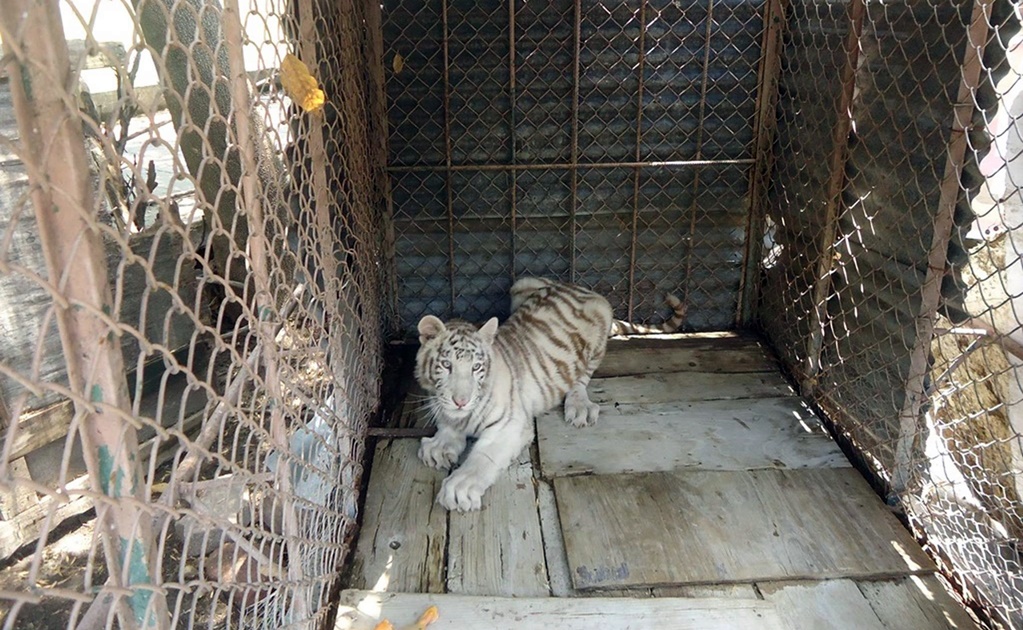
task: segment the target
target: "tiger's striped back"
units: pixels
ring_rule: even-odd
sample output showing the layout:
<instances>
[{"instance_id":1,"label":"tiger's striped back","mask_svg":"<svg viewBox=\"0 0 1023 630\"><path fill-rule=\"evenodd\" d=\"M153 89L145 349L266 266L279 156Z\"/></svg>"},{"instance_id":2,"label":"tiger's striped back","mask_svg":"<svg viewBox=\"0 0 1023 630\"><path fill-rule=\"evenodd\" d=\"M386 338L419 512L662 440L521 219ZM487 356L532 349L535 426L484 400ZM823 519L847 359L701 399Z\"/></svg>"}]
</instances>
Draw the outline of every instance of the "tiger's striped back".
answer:
<instances>
[{"instance_id":1,"label":"tiger's striped back","mask_svg":"<svg viewBox=\"0 0 1023 630\"><path fill-rule=\"evenodd\" d=\"M603 358L613 319L611 307L605 298L587 289L546 279L524 278L515 283L511 290L513 311L506 323L499 328L494 345L494 352L500 355L514 376L509 384L512 397L521 399L529 414L541 413L557 405L572 386L591 373Z\"/></svg>"}]
</instances>

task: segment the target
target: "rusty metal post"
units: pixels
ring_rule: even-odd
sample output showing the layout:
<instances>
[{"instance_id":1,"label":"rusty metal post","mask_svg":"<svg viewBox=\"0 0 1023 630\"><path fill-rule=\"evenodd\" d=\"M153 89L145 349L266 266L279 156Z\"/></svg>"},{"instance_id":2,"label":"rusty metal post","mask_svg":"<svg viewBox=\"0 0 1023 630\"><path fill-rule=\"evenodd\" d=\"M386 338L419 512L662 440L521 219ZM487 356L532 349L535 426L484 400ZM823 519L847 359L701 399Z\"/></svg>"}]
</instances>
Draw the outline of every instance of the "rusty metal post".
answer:
<instances>
[{"instance_id":1,"label":"rusty metal post","mask_svg":"<svg viewBox=\"0 0 1023 630\"><path fill-rule=\"evenodd\" d=\"M124 628L164 628L168 625L166 597L161 588L151 520L142 508L146 493L142 476L136 428L131 409L116 321L117 315L108 281L104 243L100 231L85 150L81 119L68 88L71 82L68 51L57 3L28 0L0 1L0 17L7 33L17 33L20 37L3 39L11 90L23 147L23 158L32 186L32 197L67 368L70 391L76 410L71 431L78 430L92 487L96 494L97 528L103 542L120 625Z\"/></svg>"},{"instance_id":2,"label":"rusty metal post","mask_svg":"<svg viewBox=\"0 0 1023 630\"><path fill-rule=\"evenodd\" d=\"M818 242L819 255L815 276L816 283L813 288L813 306L807 352L800 388L802 395L811 397L816 389L816 379L819 372L826 320L826 299L831 286L830 277L832 266L833 250L838 224L842 193L845 185L845 166L848 156L848 140L853 118L852 112L856 70L858 65L862 27L865 11L864 0L851 0L849 7L849 30L845 44L846 60L840 79L841 91L833 136L833 148L830 165L830 178L827 191L824 226Z\"/></svg>"},{"instance_id":3,"label":"rusty metal post","mask_svg":"<svg viewBox=\"0 0 1023 630\"><path fill-rule=\"evenodd\" d=\"M396 265L396 249L390 175L387 171L388 155L388 121L381 6L379 0L367 0L365 13L368 42L369 113L372 125L370 141L374 158L371 162L374 176L379 182L378 190L382 227L382 262L384 266L382 282L387 306L386 327L388 334L398 333L398 299Z\"/></svg>"},{"instance_id":4,"label":"rusty metal post","mask_svg":"<svg viewBox=\"0 0 1023 630\"><path fill-rule=\"evenodd\" d=\"M702 161L702 149L706 117L706 107L713 21L714 0L708 0L705 34L705 45L701 76L701 93L698 118L696 149L695 157L697 161ZM694 170L692 201L689 209L690 215L689 236L685 267L685 280L682 301L685 306L689 304L691 289L692 263L696 231L696 217L700 184L700 177L701 169L697 166Z\"/></svg>"},{"instance_id":5,"label":"rusty metal post","mask_svg":"<svg viewBox=\"0 0 1023 630\"><path fill-rule=\"evenodd\" d=\"M515 43L515 0L508 0L509 24L509 96L510 104L509 124L510 164L516 164L516 118L515 114L516 102L516 66ZM517 215L517 173L514 169L509 172L510 184L510 209L511 241L510 245L511 259L511 282L515 282L516 276Z\"/></svg>"},{"instance_id":6,"label":"rusty metal post","mask_svg":"<svg viewBox=\"0 0 1023 630\"><path fill-rule=\"evenodd\" d=\"M646 0L641 0L638 13L640 30L638 44L639 50L637 68L637 99L635 159L636 163L641 162L642 152L642 129L644 84L646 24L646 16L647 4ZM641 173L641 167L636 166L634 170L633 185L633 203L630 229L631 233L628 278L627 321L633 322L635 282L635 272L638 235L638 220Z\"/></svg>"},{"instance_id":7,"label":"rusty metal post","mask_svg":"<svg viewBox=\"0 0 1023 630\"><path fill-rule=\"evenodd\" d=\"M767 211L769 181L773 168L773 156L772 147L777 124L776 109L778 97L782 50L782 39L786 23L787 0L768 0L764 7L764 28L758 77L757 108L755 123L755 163L752 169L750 184L750 207L747 219L745 247L735 323L739 327L748 326L754 318L756 306L759 296L759 284L757 280L763 239L762 232L763 221Z\"/></svg>"},{"instance_id":8,"label":"rusty metal post","mask_svg":"<svg viewBox=\"0 0 1023 630\"><path fill-rule=\"evenodd\" d=\"M571 111L571 148L570 161L568 167L570 171L570 206L569 210L570 218L570 282L576 283L577 265L576 259L577 251L576 243L578 228L577 221L578 199L578 157L580 69L581 31L581 0L575 0L573 11L573 81Z\"/></svg>"},{"instance_id":9,"label":"rusty metal post","mask_svg":"<svg viewBox=\"0 0 1023 630\"><path fill-rule=\"evenodd\" d=\"M927 261L927 271L921 290L920 310L915 322L916 334L914 346L911 352L904 402L899 418L899 431L890 491L897 497L906 490L911 474L910 466L915 442L919 432L919 421L925 396L924 385L929 366L928 361L941 294L941 285L945 272L948 247L954 223L953 216L961 191L961 176L968 144L967 134L976 105L975 94L980 82L983 63L983 53L987 40L991 10L994 0L977 0L974 5L961 68L961 79L955 105L944 173L940 186L940 195L934 221L932 239Z\"/></svg>"},{"instance_id":10,"label":"rusty metal post","mask_svg":"<svg viewBox=\"0 0 1023 630\"><path fill-rule=\"evenodd\" d=\"M443 83L444 95L443 99L444 121L445 156L445 179L448 249L449 259L448 272L449 276L450 302L449 315L454 313L456 296L455 283L454 232L454 221L452 179L452 149L450 103L451 97L449 35L450 31L448 15L448 0L441 0L442 16Z\"/></svg>"},{"instance_id":11,"label":"rusty metal post","mask_svg":"<svg viewBox=\"0 0 1023 630\"><path fill-rule=\"evenodd\" d=\"M248 79L244 68L242 30L238 0L226 0L224 4L224 32L231 72L230 80L232 105L236 113L235 120L238 149L243 167L239 197L249 219L248 251L256 289L255 297L257 328L264 368L264 379L272 405L270 429L269 433L273 447L280 454L275 484L283 499L283 521L289 558L288 579L297 591L302 587L303 575L300 537L290 472L291 454L283 410L278 353L273 322L268 320L274 309L274 300L269 275L268 262L269 258L255 146L250 128L251 108ZM298 591L292 599L294 619L307 619L309 612L308 598Z\"/></svg>"}]
</instances>

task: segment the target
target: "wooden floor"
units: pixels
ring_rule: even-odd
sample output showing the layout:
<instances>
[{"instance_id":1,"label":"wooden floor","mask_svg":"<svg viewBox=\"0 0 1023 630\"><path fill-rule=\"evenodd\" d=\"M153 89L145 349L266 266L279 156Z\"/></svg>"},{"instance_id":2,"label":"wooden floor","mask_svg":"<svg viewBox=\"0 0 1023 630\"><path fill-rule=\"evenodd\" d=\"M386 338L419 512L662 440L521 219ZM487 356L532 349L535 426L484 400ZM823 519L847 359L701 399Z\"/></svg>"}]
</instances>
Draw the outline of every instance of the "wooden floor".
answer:
<instances>
[{"instance_id":1,"label":"wooden floor","mask_svg":"<svg viewBox=\"0 0 1023 630\"><path fill-rule=\"evenodd\" d=\"M977 627L936 578L934 565L848 462L817 419L787 385L771 356L754 337L721 334L614 341L588 391L603 409L597 426L578 430L565 424L559 410L537 417L537 440L486 494L481 512L450 515L434 502L443 474L427 468L417 460L418 438L377 440L350 584L342 595L336 628L371 628L386 617L398 628L410 627L429 605L437 605L441 618L429 629L460 628L824 628L924 630ZM398 424L413 429L424 425L411 400L395 412Z\"/></svg>"}]
</instances>

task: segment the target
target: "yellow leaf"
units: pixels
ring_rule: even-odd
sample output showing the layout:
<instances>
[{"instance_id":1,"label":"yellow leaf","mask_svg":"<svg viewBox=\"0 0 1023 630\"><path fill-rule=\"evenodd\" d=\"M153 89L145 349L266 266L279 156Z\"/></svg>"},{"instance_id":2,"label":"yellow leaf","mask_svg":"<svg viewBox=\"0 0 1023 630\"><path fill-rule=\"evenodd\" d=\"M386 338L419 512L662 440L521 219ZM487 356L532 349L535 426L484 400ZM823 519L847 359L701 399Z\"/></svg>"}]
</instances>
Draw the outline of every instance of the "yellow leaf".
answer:
<instances>
[{"instance_id":1,"label":"yellow leaf","mask_svg":"<svg viewBox=\"0 0 1023 630\"><path fill-rule=\"evenodd\" d=\"M435 621L439 618L439 611L436 605L432 605L427 608L417 621L416 626L416 630L425 630L426 626L427 626Z\"/></svg>"},{"instance_id":2,"label":"yellow leaf","mask_svg":"<svg viewBox=\"0 0 1023 630\"><path fill-rule=\"evenodd\" d=\"M394 626L389 621L385 619L377 624L374 628L374 630L394 630Z\"/></svg>"},{"instance_id":3,"label":"yellow leaf","mask_svg":"<svg viewBox=\"0 0 1023 630\"><path fill-rule=\"evenodd\" d=\"M288 53L281 64L280 73L281 83L287 95L303 109L309 111L316 111L322 108L325 102L324 92L320 89L316 78L312 76L305 64L292 54Z\"/></svg>"},{"instance_id":4,"label":"yellow leaf","mask_svg":"<svg viewBox=\"0 0 1023 630\"><path fill-rule=\"evenodd\" d=\"M395 74L399 74L403 70L404 64L404 60L403 56L399 53L395 53L394 58L393 56L392 66Z\"/></svg>"}]
</instances>

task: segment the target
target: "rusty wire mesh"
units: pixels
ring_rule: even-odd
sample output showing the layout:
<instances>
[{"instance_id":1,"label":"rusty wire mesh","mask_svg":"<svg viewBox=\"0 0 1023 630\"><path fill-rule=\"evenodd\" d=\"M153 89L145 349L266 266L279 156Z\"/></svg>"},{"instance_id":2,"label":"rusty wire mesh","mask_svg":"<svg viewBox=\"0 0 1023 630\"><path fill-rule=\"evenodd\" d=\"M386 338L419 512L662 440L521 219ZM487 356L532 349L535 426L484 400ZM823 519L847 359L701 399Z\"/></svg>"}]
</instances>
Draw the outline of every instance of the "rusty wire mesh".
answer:
<instances>
[{"instance_id":1,"label":"rusty wire mesh","mask_svg":"<svg viewBox=\"0 0 1023 630\"><path fill-rule=\"evenodd\" d=\"M384 116L379 5L299 0L139 0L130 2L12 0L0 6L0 33L5 55L0 81L0 416L5 435L0 465L0 610L5 628L200 627L310 627L325 620L355 522L365 428L378 403L382 332L389 315ZM322 109L282 90L282 63L289 52L306 62L326 96Z\"/></svg>"},{"instance_id":2,"label":"rusty wire mesh","mask_svg":"<svg viewBox=\"0 0 1023 630\"><path fill-rule=\"evenodd\" d=\"M912 529L973 602L986 611L994 623L1017 628L1023 621L1023 566L1019 550L1023 514L1018 486L1022 477L1017 364L1021 361L1018 267L1018 188L1023 182L1017 126L1021 66L1016 52L1020 22L1011 2L968 0L936 3L790 0L781 63L777 128L762 255L761 324L804 389L831 416L838 431L888 491L890 503L904 513Z\"/></svg>"},{"instance_id":3,"label":"rusty wire mesh","mask_svg":"<svg viewBox=\"0 0 1023 630\"><path fill-rule=\"evenodd\" d=\"M718 329L732 326L740 307L751 166L757 149L755 127L764 3L745 0L678 2L663 0L616 2L558 0L554 2L436 0L429 2L390 0L384 3L385 64L390 135L389 162L393 184L399 319L406 332L426 313L477 320L507 313L507 291L514 278L528 274L555 277L591 287L608 297L620 318L644 323L665 319L664 294L674 292L688 304L690 329Z\"/></svg>"}]
</instances>

